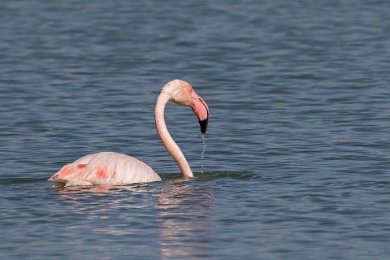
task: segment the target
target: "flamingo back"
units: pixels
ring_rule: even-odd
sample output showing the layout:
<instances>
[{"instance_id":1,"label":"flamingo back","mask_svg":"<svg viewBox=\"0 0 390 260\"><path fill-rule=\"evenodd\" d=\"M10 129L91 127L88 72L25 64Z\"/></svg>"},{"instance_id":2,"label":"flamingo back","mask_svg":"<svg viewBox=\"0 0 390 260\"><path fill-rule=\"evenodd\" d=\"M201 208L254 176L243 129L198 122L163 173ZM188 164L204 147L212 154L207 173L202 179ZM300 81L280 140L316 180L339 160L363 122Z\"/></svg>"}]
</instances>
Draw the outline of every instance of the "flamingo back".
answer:
<instances>
[{"instance_id":1,"label":"flamingo back","mask_svg":"<svg viewBox=\"0 0 390 260\"><path fill-rule=\"evenodd\" d=\"M49 181L53 181L59 184L67 186L86 185L123 185L135 183L161 181L160 176L149 166L143 162L133 157L123 154L111 152L102 152L98 153L87 155L72 163L70 163L64 166L49 179Z\"/></svg>"}]
</instances>

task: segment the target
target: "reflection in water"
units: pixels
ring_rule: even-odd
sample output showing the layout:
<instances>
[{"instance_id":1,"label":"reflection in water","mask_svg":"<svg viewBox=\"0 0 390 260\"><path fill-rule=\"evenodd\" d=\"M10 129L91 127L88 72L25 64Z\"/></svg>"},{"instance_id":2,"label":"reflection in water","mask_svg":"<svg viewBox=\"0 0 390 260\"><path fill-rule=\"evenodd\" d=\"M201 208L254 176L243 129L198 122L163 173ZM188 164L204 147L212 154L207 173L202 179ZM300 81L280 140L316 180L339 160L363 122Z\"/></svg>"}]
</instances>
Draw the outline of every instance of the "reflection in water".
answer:
<instances>
[{"instance_id":1,"label":"reflection in water","mask_svg":"<svg viewBox=\"0 0 390 260\"><path fill-rule=\"evenodd\" d=\"M147 183L134 183L136 184L125 185L103 186L96 185L74 186L67 186L69 187L61 186L53 186L52 189L58 191L65 199L66 195L70 195L71 197L75 194L83 194L92 193L96 194L103 193L101 194L108 193L108 191L110 195L118 193L122 191L129 191L135 193L142 193L149 192L151 191L147 189L148 185Z\"/></svg>"},{"instance_id":2,"label":"reflection in water","mask_svg":"<svg viewBox=\"0 0 390 260\"><path fill-rule=\"evenodd\" d=\"M82 215L84 219L92 221L88 227L99 236L118 235L118 236L139 234L139 229L147 228L150 223L136 214L142 214L142 209L153 208L156 203L156 199L152 197L157 191L152 187L146 184L135 184L131 185L106 187L104 186L84 186L54 187L53 189L58 191L66 206L68 212L74 215ZM71 223L68 228L72 228ZM157 217L152 216L153 220Z\"/></svg>"},{"instance_id":3,"label":"reflection in water","mask_svg":"<svg viewBox=\"0 0 390 260\"><path fill-rule=\"evenodd\" d=\"M108 240L112 239L116 240L123 237L134 238L134 243L143 243L143 238L148 241L153 240L159 245L159 253L162 259L175 257L182 259L210 256L210 246L213 229L211 222L210 212L213 201L213 195L205 182L178 180L173 180L153 185L147 184L137 184L125 186L105 187L92 186L80 187L55 188L61 195L68 213L74 218L86 224L89 232L100 238ZM74 225L70 222L66 228L66 232L74 232L79 229L79 225Z\"/></svg>"},{"instance_id":4,"label":"reflection in water","mask_svg":"<svg viewBox=\"0 0 390 260\"><path fill-rule=\"evenodd\" d=\"M159 210L159 215L162 222L160 233L161 255L163 259L177 257L182 259L195 258L209 255L210 239L210 234L212 230L212 226L210 222L210 207L213 201L213 197L208 188L204 186L199 187L189 185L187 181L173 181L167 183L167 186L162 191L159 197L160 203L157 207Z\"/></svg>"}]
</instances>

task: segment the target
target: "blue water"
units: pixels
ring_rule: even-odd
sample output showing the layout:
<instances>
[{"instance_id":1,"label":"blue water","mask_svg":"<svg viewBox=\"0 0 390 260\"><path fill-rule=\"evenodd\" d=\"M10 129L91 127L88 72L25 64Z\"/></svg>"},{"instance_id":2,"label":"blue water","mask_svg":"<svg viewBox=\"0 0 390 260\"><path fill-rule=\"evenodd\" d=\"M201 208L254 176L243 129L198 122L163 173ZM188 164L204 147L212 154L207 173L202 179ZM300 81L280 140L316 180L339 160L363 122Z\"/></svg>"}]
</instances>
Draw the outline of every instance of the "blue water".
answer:
<instances>
[{"instance_id":1,"label":"blue water","mask_svg":"<svg viewBox=\"0 0 390 260\"><path fill-rule=\"evenodd\" d=\"M155 0L115 1L16 1L4 0L0 5L0 217L0 259L203 259L388 259L390 236L390 2L383 0L275 1L159 1ZM56 189L46 180L64 164L98 151L115 151L135 156L152 166L163 178L163 182L120 187L103 193L96 189ZM154 104L162 85L175 77L190 81L211 108L203 162L202 157L203 146L198 123L191 110L169 104L166 114L169 129L186 155L197 178L187 181L181 179L179 170L162 146L154 128Z\"/></svg>"}]
</instances>

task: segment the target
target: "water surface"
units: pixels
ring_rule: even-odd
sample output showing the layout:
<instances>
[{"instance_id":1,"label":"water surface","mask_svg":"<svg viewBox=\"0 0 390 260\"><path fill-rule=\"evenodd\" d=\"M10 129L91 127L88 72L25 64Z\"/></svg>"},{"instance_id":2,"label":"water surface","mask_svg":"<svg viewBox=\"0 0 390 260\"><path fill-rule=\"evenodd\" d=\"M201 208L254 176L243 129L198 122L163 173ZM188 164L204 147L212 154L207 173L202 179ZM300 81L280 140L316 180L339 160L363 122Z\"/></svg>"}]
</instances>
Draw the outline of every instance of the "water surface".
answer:
<instances>
[{"instance_id":1,"label":"water surface","mask_svg":"<svg viewBox=\"0 0 390 260\"><path fill-rule=\"evenodd\" d=\"M23 1L3 1L0 5L0 105L0 229L0 258L51 259L55 258L112 259L127 258L148 259L195 258L228 259L388 259L390 238L390 137L390 91L389 87L390 7L387 1L207 1L116 1ZM151 165L163 178L163 182L120 187L104 192L98 188L56 189L46 180L64 164L97 151L114 151L132 155ZM202 161L203 146L198 124L190 109L169 105L166 112L168 127L186 155L197 177L191 180L181 179L179 170L162 146L154 128L153 109L162 84L180 77L191 82L210 107L210 120L206 137L207 147Z\"/></svg>"}]
</instances>

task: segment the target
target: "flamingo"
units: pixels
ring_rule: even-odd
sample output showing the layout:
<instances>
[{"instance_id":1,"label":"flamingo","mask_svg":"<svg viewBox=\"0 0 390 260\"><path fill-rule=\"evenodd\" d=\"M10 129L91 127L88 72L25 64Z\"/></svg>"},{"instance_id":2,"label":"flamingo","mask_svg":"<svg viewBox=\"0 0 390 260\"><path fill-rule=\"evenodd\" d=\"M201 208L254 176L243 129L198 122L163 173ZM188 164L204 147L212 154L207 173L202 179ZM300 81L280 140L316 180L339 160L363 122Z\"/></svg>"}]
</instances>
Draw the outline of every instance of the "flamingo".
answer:
<instances>
[{"instance_id":1,"label":"flamingo","mask_svg":"<svg viewBox=\"0 0 390 260\"><path fill-rule=\"evenodd\" d=\"M161 181L161 177L149 166L145 163L133 157L123 154L112 152L98 152L100 153L90 154L64 166L60 170L50 177L48 181L53 181L58 186L72 186L87 185L106 186L125 185L135 183ZM192 171L183 153L171 136L167 128L164 117L164 111L167 104L170 101L183 106L191 107L199 122L202 135L206 132L209 114L208 104L196 93L191 84L183 80L175 79L165 84L162 89L155 106L155 121L157 132L163 144L168 152L176 162L182 173L185 178L190 178L194 176Z\"/></svg>"}]
</instances>

